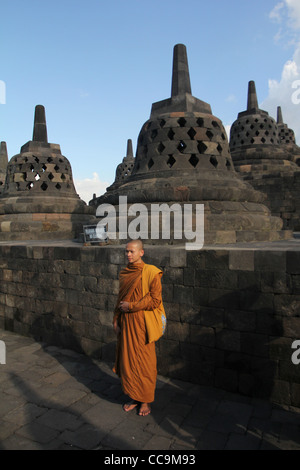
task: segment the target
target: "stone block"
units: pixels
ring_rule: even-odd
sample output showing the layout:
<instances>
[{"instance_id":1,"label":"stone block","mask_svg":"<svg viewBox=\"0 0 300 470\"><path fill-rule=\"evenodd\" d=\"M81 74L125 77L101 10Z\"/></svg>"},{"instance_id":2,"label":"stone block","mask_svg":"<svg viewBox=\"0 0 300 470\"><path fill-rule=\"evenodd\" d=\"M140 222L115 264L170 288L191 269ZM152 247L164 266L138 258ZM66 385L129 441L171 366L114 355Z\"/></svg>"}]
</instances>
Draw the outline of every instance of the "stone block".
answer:
<instances>
[{"instance_id":1,"label":"stone block","mask_svg":"<svg viewBox=\"0 0 300 470\"><path fill-rule=\"evenodd\" d=\"M284 293L292 293L292 286L291 275L284 272L272 272L266 271L260 273L261 279L261 288L262 292Z\"/></svg>"},{"instance_id":2,"label":"stone block","mask_svg":"<svg viewBox=\"0 0 300 470\"><path fill-rule=\"evenodd\" d=\"M206 327L199 325L190 325L190 340L191 344L198 344L202 346L210 347L214 348L216 343L215 336L215 332L213 328Z\"/></svg>"},{"instance_id":3,"label":"stone block","mask_svg":"<svg viewBox=\"0 0 300 470\"><path fill-rule=\"evenodd\" d=\"M254 251L252 250L233 250L229 252L229 269L232 270L250 271L254 271Z\"/></svg>"},{"instance_id":4,"label":"stone block","mask_svg":"<svg viewBox=\"0 0 300 470\"><path fill-rule=\"evenodd\" d=\"M282 332L283 336L285 336L296 339L300 339L300 316L296 317L283 317L282 320Z\"/></svg>"},{"instance_id":5,"label":"stone block","mask_svg":"<svg viewBox=\"0 0 300 470\"><path fill-rule=\"evenodd\" d=\"M289 251L286 253L287 261L287 272L293 274L300 274L300 252L298 251Z\"/></svg>"},{"instance_id":6,"label":"stone block","mask_svg":"<svg viewBox=\"0 0 300 470\"><path fill-rule=\"evenodd\" d=\"M272 272L277 271L286 272L286 265L287 267L286 259L286 255L285 251L270 251L256 250L254 256L255 270L260 271L270 271Z\"/></svg>"},{"instance_id":7,"label":"stone block","mask_svg":"<svg viewBox=\"0 0 300 470\"><path fill-rule=\"evenodd\" d=\"M247 311L271 313L274 311L274 294L255 292L256 291L251 292L246 290L239 292L239 307L238 309Z\"/></svg>"},{"instance_id":8,"label":"stone block","mask_svg":"<svg viewBox=\"0 0 300 470\"><path fill-rule=\"evenodd\" d=\"M269 356L271 360L276 361L282 361L280 360L286 361L291 360L291 356L293 351L291 348L291 339L289 338L285 338L280 336L278 337L271 337L269 343Z\"/></svg>"},{"instance_id":9,"label":"stone block","mask_svg":"<svg viewBox=\"0 0 300 470\"><path fill-rule=\"evenodd\" d=\"M224 325L226 328L238 331L255 331L256 327L256 317L255 313L246 311L234 310L226 310L223 315L224 315Z\"/></svg>"},{"instance_id":10,"label":"stone block","mask_svg":"<svg viewBox=\"0 0 300 470\"><path fill-rule=\"evenodd\" d=\"M240 331L234 331L227 329L220 329L222 330L217 329L216 336L216 347L223 350L228 351L240 351L241 349Z\"/></svg>"},{"instance_id":11,"label":"stone block","mask_svg":"<svg viewBox=\"0 0 300 470\"><path fill-rule=\"evenodd\" d=\"M238 294L234 291L227 290L223 289L208 288L209 301L209 305L213 307L228 309L232 309L239 310L239 298Z\"/></svg>"},{"instance_id":12,"label":"stone block","mask_svg":"<svg viewBox=\"0 0 300 470\"><path fill-rule=\"evenodd\" d=\"M194 268L200 270L206 269L205 268L205 252L201 251L194 252L188 251L187 254L187 266L190 268Z\"/></svg>"},{"instance_id":13,"label":"stone block","mask_svg":"<svg viewBox=\"0 0 300 470\"><path fill-rule=\"evenodd\" d=\"M173 267L186 267L187 263L187 253L185 249L181 248L174 247L174 249L170 251L170 266Z\"/></svg>"},{"instance_id":14,"label":"stone block","mask_svg":"<svg viewBox=\"0 0 300 470\"><path fill-rule=\"evenodd\" d=\"M168 321L167 329L166 334L166 338L181 342L186 342L189 340L189 336L190 332L188 324L180 323L181 322Z\"/></svg>"},{"instance_id":15,"label":"stone block","mask_svg":"<svg viewBox=\"0 0 300 470\"><path fill-rule=\"evenodd\" d=\"M292 386L290 387L291 391L291 404L292 406L300 408L300 384L295 383L290 385ZM282 401L282 403L285 403L285 401Z\"/></svg>"},{"instance_id":16,"label":"stone block","mask_svg":"<svg viewBox=\"0 0 300 470\"><path fill-rule=\"evenodd\" d=\"M194 289L191 287L187 287L180 285L174 285L174 291L173 295L175 304L177 302L181 304L185 304L185 305L189 306L193 305L193 293Z\"/></svg>"},{"instance_id":17,"label":"stone block","mask_svg":"<svg viewBox=\"0 0 300 470\"><path fill-rule=\"evenodd\" d=\"M194 286L195 284L195 270L192 268L183 268L183 284L187 286Z\"/></svg>"},{"instance_id":18,"label":"stone block","mask_svg":"<svg viewBox=\"0 0 300 470\"><path fill-rule=\"evenodd\" d=\"M199 323L200 323L205 326L209 327L218 328L223 328L224 326L224 310L220 308L206 307L202 307L201 306L199 316L198 314L199 319Z\"/></svg>"},{"instance_id":19,"label":"stone block","mask_svg":"<svg viewBox=\"0 0 300 470\"><path fill-rule=\"evenodd\" d=\"M240 351L247 354L256 356L265 357L269 357L269 339L268 335L249 332L240 332Z\"/></svg>"},{"instance_id":20,"label":"stone block","mask_svg":"<svg viewBox=\"0 0 300 470\"><path fill-rule=\"evenodd\" d=\"M205 268L208 270L212 269L215 270L228 270L229 266L229 251L227 250L207 250L205 253Z\"/></svg>"},{"instance_id":21,"label":"stone block","mask_svg":"<svg viewBox=\"0 0 300 470\"><path fill-rule=\"evenodd\" d=\"M278 314L284 316L296 316L300 317L300 295L294 295L285 294L281 295L276 295L274 298L274 311Z\"/></svg>"}]
</instances>

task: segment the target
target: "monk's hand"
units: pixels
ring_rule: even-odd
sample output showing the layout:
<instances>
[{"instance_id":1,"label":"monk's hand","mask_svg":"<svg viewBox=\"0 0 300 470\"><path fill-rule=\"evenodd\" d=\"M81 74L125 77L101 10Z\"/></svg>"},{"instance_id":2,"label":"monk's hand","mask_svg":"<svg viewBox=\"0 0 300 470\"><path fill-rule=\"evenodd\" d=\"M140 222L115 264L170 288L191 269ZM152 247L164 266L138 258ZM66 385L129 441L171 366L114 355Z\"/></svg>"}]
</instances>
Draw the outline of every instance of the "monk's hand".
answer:
<instances>
[{"instance_id":1,"label":"monk's hand","mask_svg":"<svg viewBox=\"0 0 300 470\"><path fill-rule=\"evenodd\" d=\"M126 313L129 312L129 302L123 301L121 301L119 305L119 307L121 311Z\"/></svg>"}]
</instances>

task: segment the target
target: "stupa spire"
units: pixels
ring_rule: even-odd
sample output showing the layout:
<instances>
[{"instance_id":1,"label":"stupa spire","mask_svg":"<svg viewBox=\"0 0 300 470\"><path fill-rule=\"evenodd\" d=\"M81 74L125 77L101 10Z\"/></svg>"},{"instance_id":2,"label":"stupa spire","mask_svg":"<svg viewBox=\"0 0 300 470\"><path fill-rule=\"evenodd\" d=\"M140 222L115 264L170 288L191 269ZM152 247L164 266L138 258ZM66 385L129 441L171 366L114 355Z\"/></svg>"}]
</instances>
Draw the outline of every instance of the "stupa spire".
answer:
<instances>
[{"instance_id":1,"label":"stupa spire","mask_svg":"<svg viewBox=\"0 0 300 470\"><path fill-rule=\"evenodd\" d=\"M0 171L4 169L6 170L7 162L8 164L8 158L7 147L6 142L2 141L0 144Z\"/></svg>"},{"instance_id":2,"label":"stupa spire","mask_svg":"<svg viewBox=\"0 0 300 470\"><path fill-rule=\"evenodd\" d=\"M277 109L277 124L283 124L283 120L282 111L280 106L278 106Z\"/></svg>"},{"instance_id":3,"label":"stupa spire","mask_svg":"<svg viewBox=\"0 0 300 470\"><path fill-rule=\"evenodd\" d=\"M258 104L256 91L255 82L253 81L249 81L248 88L248 93L247 110L249 111L252 109L258 109Z\"/></svg>"},{"instance_id":4,"label":"stupa spire","mask_svg":"<svg viewBox=\"0 0 300 470\"><path fill-rule=\"evenodd\" d=\"M129 139L127 141L127 147L126 158L134 158L133 156L133 152L132 141L133 140Z\"/></svg>"},{"instance_id":5,"label":"stupa spire","mask_svg":"<svg viewBox=\"0 0 300 470\"><path fill-rule=\"evenodd\" d=\"M186 46L182 44L178 44L174 46L173 59L173 63L172 86L171 95L172 97L186 93L192 94L191 87L189 71L188 63Z\"/></svg>"},{"instance_id":6,"label":"stupa spire","mask_svg":"<svg viewBox=\"0 0 300 470\"><path fill-rule=\"evenodd\" d=\"M33 135L33 141L48 143L47 130L45 111L45 107L41 105L37 105L35 108L34 124Z\"/></svg>"}]
</instances>

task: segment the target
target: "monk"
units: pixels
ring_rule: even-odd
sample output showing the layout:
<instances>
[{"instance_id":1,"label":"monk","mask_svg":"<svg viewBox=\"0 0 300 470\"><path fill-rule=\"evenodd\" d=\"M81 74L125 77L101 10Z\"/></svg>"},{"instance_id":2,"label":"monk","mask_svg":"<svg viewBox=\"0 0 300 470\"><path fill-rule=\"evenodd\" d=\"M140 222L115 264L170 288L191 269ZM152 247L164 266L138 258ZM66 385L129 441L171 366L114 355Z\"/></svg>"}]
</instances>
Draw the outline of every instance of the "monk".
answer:
<instances>
[{"instance_id":1,"label":"monk","mask_svg":"<svg viewBox=\"0 0 300 470\"><path fill-rule=\"evenodd\" d=\"M161 281L162 271L154 266L145 264L142 259L144 252L142 240L134 240L127 243L126 248L127 266L120 273L119 277L120 285L118 298L113 321L114 330L118 337L116 359L114 370L121 379L122 387L125 394L132 400L122 406L125 412L138 408L140 416L148 416L151 411L151 404L154 400L157 374L157 365L155 343L147 341L147 334L145 325L144 310L150 311L162 304L162 290ZM143 274L149 276L148 291L143 297L142 279L143 269L147 266L147 274Z\"/></svg>"}]
</instances>

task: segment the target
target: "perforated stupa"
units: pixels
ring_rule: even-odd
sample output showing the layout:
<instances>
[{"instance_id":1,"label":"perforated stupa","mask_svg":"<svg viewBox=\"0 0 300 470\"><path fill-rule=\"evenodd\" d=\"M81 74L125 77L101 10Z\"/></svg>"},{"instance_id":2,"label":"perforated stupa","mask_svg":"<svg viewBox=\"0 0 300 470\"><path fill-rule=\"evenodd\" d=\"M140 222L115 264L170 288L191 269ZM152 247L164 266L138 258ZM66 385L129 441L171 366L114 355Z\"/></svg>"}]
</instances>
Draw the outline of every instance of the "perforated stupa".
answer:
<instances>
[{"instance_id":1,"label":"perforated stupa","mask_svg":"<svg viewBox=\"0 0 300 470\"><path fill-rule=\"evenodd\" d=\"M83 230L83 225L93 220L94 209L81 200L75 190L70 162L66 157L61 154L60 145L48 143L46 120L44 106L38 105L35 109L33 139L21 147L20 153L12 157L7 165L5 184L0 199L0 240L37 239L57 239L76 238Z\"/></svg>"},{"instance_id":2,"label":"perforated stupa","mask_svg":"<svg viewBox=\"0 0 300 470\"><path fill-rule=\"evenodd\" d=\"M153 104L150 117L142 127L138 138L136 156L132 173L124 183L114 190L107 191L104 195L93 200L93 204L109 203L118 206L120 196L127 196L128 203L171 203L176 202L183 204L188 202L203 203L205 211L205 244L226 243L234 243L240 241L271 240L290 237L290 233L282 231L282 220L276 217L272 217L269 210L263 203L265 198L263 194L254 190L252 186L242 180L235 171L229 149L229 145L225 129L220 119L213 115L209 104L194 97L191 92L186 46L179 44L174 47L171 98ZM165 243L174 243L173 239Z\"/></svg>"}]
</instances>

